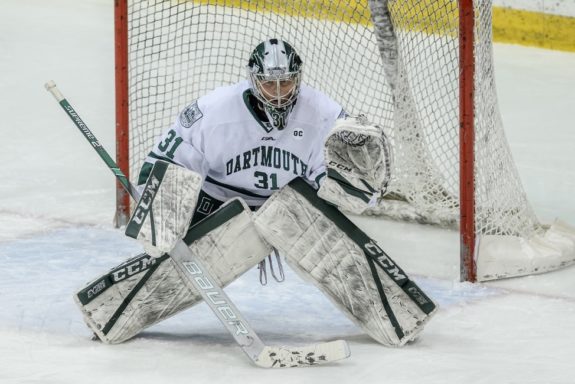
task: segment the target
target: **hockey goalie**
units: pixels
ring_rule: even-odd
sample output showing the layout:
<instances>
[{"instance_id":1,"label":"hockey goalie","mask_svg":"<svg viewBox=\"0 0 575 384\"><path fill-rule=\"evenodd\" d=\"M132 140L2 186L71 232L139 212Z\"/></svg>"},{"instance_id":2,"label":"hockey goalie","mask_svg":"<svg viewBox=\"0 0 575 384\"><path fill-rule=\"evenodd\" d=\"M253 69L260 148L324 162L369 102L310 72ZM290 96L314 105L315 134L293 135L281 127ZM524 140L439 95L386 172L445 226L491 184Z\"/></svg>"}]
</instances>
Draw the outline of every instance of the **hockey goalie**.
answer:
<instances>
[{"instance_id":1,"label":"hockey goalie","mask_svg":"<svg viewBox=\"0 0 575 384\"><path fill-rule=\"evenodd\" d=\"M144 329L200 302L202 295L188 284L168 254L181 239L200 258L219 286L226 286L252 267L262 263L272 252L280 255L301 276L316 286L346 315L376 341L386 346L401 346L417 336L436 310L435 304L379 246L349 220L342 212L361 213L383 197L390 179L391 152L383 129L370 123L365 116L348 116L340 105L321 92L302 84L303 61L291 45L279 39L269 39L257 45L248 60L247 79L234 85L218 88L188 105L158 139L142 166L139 183L143 195L126 228L126 234L142 242L146 252L128 260L87 284L75 297L87 324L102 341L113 344L126 341Z\"/></svg>"}]
</instances>

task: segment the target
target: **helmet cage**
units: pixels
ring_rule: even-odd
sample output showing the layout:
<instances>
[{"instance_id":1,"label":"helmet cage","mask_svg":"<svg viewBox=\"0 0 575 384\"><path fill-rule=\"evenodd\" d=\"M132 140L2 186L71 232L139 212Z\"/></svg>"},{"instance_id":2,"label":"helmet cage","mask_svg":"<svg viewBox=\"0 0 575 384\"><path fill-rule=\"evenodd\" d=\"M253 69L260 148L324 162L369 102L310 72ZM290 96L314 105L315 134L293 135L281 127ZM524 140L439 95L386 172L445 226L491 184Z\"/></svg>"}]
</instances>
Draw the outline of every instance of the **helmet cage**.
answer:
<instances>
[{"instance_id":1,"label":"helmet cage","mask_svg":"<svg viewBox=\"0 0 575 384\"><path fill-rule=\"evenodd\" d=\"M283 108L293 103L298 98L301 81L301 72L287 72L279 74L274 74L250 73L250 78L252 85L252 89L256 97L265 104L274 108Z\"/></svg>"}]
</instances>

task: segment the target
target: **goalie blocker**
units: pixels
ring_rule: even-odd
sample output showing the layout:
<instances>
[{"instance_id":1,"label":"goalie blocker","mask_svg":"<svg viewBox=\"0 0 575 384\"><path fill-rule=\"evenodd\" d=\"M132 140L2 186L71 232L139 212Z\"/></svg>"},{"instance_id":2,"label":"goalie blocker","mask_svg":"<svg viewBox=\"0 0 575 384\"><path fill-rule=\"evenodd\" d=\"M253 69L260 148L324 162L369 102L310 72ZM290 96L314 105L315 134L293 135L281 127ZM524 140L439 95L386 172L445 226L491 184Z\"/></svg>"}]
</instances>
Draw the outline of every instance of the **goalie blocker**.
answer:
<instances>
[{"instance_id":1,"label":"goalie blocker","mask_svg":"<svg viewBox=\"0 0 575 384\"><path fill-rule=\"evenodd\" d=\"M183 238L189 229L196 206L202 183L202 177L197 173L180 166L157 160L151 170L139 201L126 228L125 235L136 239L142 243L147 254L155 257L159 257L173 249L177 242Z\"/></svg>"},{"instance_id":2,"label":"goalie blocker","mask_svg":"<svg viewBox=\"0 0 575 384\"><path fill-rule=\"evenodd\" d=\"M400 346L415 338L436 311L436 305L379 246L333 206L318 198L314 189L301 179L296 179L271 197L256 213L255 224L266 240L281 252L289 265L305 279L313 283L331 299L334 303L369 335L382 344L388 346Z\"/></svg>"}]
</instances>

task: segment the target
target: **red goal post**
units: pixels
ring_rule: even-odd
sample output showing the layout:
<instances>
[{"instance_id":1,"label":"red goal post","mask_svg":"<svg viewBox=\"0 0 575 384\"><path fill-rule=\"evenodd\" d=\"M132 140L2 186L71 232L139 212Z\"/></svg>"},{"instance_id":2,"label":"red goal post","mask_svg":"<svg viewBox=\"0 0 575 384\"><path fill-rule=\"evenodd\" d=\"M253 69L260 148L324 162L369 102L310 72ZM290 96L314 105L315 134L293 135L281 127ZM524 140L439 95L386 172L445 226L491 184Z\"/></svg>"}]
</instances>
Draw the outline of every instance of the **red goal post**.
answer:
<instances>
[{"instance_id":1,"label":"red goal post","mask_svg":"<svg viewBox=\"0 0 575 384\"><path fill-rule=\"evenodd\" d=\"M491 2L483 0L347 0L207 0L185 1L153 0L115 0L116 42L116 109L117 161L124 173L134 180L143 159L158 134L167 127L180 109L213 88L245 78L245 60L253 46L265 38L280 37L293 44L304 59L304 81L339 101L349 113L364 113L384 128L391 141L395 160L389 198L370 212L400 219L436 224L460 230L460 278L466 281L485 280L543 272L575 262L575 229L559 221L548 227L540 223L529 205L507 143L498 109L492 58ZM124 224L129 214L129 198L118 188L116 225Z\"/></svg>"},{"instance_id":2,"label":"red goal post","mask_svg":"<svg viewBox=\"0 0 575 384\"><path fill-rule=\"evenodd\" d=\"M129 82L128 65L128 0L115 0L114 12L115 24L115 107L116 126L115 128L116 134L116 162L128 180L131 180L130 175L130 164L129 159L130 147L129 142L130 138L129 121L129 103L128 86ZM126 225L129 219L130 211L130 196L118 181L116 181L116 203L115 224L117 227Z\"/></svg>"},{"instance_id":3,"label":"red goal post","mask_svg":"<svg viewBox=\"0 0 575 384\"><path fill-rule=\"evenodd\" d=\"M474 148L475 140L474 129L474 93L475 89L474 82L475 65L474 52L474 43L475 13L472 0L459 0L459 7L459 94L460 102L459 106L460 131L459 135L460 153L460 269L460 280L465 281L475 282L477 278L476 274L475 253L476 234L475 227L475 196L474 169L475 165Z\"/></svg>"}]
</instances>

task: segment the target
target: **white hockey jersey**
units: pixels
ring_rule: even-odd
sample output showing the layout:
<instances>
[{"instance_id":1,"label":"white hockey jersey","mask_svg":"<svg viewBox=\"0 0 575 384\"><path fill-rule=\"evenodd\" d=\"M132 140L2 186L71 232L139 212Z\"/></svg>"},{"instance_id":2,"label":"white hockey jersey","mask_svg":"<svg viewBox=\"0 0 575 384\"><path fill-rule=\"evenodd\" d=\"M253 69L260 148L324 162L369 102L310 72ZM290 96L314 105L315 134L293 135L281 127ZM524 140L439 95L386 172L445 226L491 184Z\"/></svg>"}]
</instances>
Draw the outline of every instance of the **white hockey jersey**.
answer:
<instances>
[{"instance_id":1,"label":"white hockey jersey","mask_svg":"<svg viewBox=\"0 0 575 384\"><path fill-rule=\"evenodd\" d=\"M338 117L343 113L340 105L319 91L302 85L297 101L289 116L285 129L278 130L259 118L248 99L250 94L248 81L243 81L233 85L216 89L185 108L172 125L159 139L146 159L146 163L153 164L157 158L169 161L200 173L204 178L203 190L216 199L224 201L237 196L241 197L251 206L259 206L273 193L300 175L315 185L325 173L323 151L324 141Z\"/></svg>"}]
</instances>

